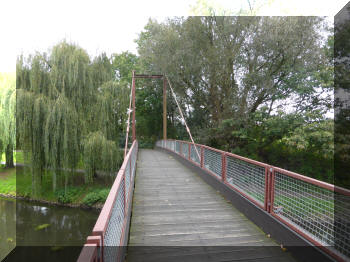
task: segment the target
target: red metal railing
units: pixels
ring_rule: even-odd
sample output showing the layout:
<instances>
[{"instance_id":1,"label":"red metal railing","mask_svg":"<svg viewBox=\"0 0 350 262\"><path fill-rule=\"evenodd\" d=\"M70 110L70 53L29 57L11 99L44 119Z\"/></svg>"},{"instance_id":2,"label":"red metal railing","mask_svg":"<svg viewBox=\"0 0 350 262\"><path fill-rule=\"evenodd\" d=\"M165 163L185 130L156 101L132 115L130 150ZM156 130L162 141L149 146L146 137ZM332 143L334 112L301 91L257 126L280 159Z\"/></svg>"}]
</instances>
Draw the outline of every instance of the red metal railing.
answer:
<instances>
[{"instance_id":1,"label":"red metal railing","mask_svg":"<svg viewBox=\"0 0 350 262\"><path fill-rule=\"evenodd\" d=\"M155 145L173 152L201 168L220 181L243 196L258 207L269 213L301 236L339 261L350 261L350 190L342 188L292 172L260 162L203 145L177 140L160 140Z\"/></svg>"},{"instance_id":2,"label":"red metal railing","mask_svg":"<svg viewBox=\"0 0 350 262\"><path fill-rule=\"evenodd\" d=\"M97 262L122 261L123 249L127 244L128 239L126 233L128 221L130 220L130 212L134 180L136 168L136 164L138 149L138 142L135 140L125 158L115 180L100 214L91 234L87 239L87 240L78 259L78 262Z\"/></svg>"}]
</instances>

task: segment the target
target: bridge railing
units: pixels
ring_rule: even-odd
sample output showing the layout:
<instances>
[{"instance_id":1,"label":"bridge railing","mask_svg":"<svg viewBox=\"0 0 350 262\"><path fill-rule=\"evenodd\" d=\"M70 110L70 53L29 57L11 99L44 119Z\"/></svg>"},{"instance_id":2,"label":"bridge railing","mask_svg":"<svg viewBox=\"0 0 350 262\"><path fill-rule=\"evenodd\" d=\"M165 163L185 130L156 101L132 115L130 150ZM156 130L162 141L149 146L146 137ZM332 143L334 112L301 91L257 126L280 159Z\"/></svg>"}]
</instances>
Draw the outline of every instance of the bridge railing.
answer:
<instances>
[{"instance_id":1,"label":"bridge railing","mask_svg":"<svg viewBox=\"0 0 350 262\"><path fill-rule=\"evenodd\" d=\"M226 185L240 194L259 208L264 210L283 223L295 232L339 261L350 261L350 190L342 188L270 165L203 145L177 140L159 140L155 145L175 153L199 167Z\"/></svg>"},{"instance_id":2,"label":"bridge railing","mask_svg":"<svg viewBox=\"0 0 350 262\"><path fill-rule=\"evenodd\" d=\"M114 182L104 205L96 223L90 236L88 236L87 240L78 259L78 262L99 262L122 261L128 240L128 228L130 220L130 215L132 199L138 149L138 142L135 140L126 156Z\"/></svg>"}]
</instances>

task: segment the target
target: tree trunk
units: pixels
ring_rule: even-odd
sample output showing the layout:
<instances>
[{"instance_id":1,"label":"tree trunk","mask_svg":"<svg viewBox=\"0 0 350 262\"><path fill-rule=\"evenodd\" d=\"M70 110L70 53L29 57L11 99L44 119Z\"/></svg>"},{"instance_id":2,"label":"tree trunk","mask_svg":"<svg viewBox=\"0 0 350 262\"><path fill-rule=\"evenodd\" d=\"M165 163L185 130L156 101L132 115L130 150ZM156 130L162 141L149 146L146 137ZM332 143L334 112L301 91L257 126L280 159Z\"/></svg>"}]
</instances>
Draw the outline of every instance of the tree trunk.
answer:
<instances>
[{"instance_id":1,"label":"tree trunk","mask_svg":"<svg viewBox=\"0 0 350 262\"><path fill-rule=\"evenodd\" d=\"M7 145L5 153L6 161L5 167L6 166L8 168L12 168L14 167L13 152L13 147L11 143Z\"/></svg>"}]
</instances>

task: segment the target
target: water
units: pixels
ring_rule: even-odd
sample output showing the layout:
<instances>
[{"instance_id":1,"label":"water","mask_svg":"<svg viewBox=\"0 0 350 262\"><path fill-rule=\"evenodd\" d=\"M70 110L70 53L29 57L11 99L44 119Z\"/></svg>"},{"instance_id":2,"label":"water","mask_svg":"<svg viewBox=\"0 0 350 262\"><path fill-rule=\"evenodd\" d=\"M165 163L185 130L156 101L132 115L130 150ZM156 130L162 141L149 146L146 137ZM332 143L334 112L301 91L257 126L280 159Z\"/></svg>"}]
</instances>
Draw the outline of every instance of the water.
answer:
<instances>
[{"instance_id":1,"label":"water","mask_svg":"<svg viewBox=\"0 0 350 262\"><path fill-rule=\"evenodd\" d=\"M72 208L56 206L52 206L45 204L24 201L4 199L0 199L0 260L13 248L16 240L16 247L4 261L62 261L66 262L71 261L75 261L79 255L81 248L85 242L87 236L90 234L97 219L99 212L95 210L86 210L78 208ZM16 216L16 227L14 220Z\"/></svg>"},{"instance_id":2,"label":"water","mask_svg":"<svg viewBox=\"0 0 350 262\"><path fill-rule=\"evenodd\" d=\"M16 234L15 235L16 226L15 220L16 202L13 200L7 200L0 198L0 261L15 247L16 239L15 240Z\"/></svg>"}]
</instances>

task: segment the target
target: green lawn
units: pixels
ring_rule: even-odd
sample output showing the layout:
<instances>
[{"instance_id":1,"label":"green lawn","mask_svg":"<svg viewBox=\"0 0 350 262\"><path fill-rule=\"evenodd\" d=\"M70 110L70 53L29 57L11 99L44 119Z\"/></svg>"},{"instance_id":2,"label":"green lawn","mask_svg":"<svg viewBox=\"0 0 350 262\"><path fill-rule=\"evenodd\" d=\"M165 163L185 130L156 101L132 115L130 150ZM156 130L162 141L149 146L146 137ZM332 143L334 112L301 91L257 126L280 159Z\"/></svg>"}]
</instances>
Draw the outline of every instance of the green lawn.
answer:
<instances>
[{"instance_id":1,"label":"green lawn","mask_svg":"<svg viewBox=\"0 0 350 262\"><path fill-rule=\"evenodd\" d=\"M9 169L5 169L1 167L0 168L0 193L10 195L16 195L16 170L15 168Z\"/></svg>"},{"instance_id":2,"label":"green lawn","mask_svg":"<svg viewBox=\"0 0 350 262\"><path fill-rule=\"evenodd\" d=\"M17 177L16 174L16 169L5 169L4 165L0 165L0 194L4 194L16 196L27 197L33 199L37 199L68 204L81 204L92 205L96 203L104 203L108 195L111 186L113 182L95 182L92 184L85 184L83 181L83 174L74 174L74 180L78 180L78 182L74 182L70 181L68 188L64 191L63 180L58 181L56 192L53 192L52 185L52 172L47 170L42 179L40 188L34 197L32 186L32 177L28 169L17 169ZM23 153L22 151L16 151L14 154L14 163L25 163ZM84 169L82 157L77 165L77 169ZM5 162L5 153L1 157L1 162Z\"/></svg>"},{"instance_id":3,"label":"green lawn","mask_svg":"<svg viewBox=\"0 0 350 262\"><path fill-rule=\"evenodd\" d=\"M92 205L96 203L104 203L108 195L111 186L96 183L90 184L73 185L68 186L67 191L65 191L63 186L59 184L55 193L52 189L52 176L51 172L47 172L43 178L41 186L36 196L33 195L32 188L32 175L26 171L21 170L16 174L16 168L6 169L0 166L0 194L27 197L33 199L45 200L52 202L59 202L65 204L81 204Z\"/></svg>"}]
</instances>

